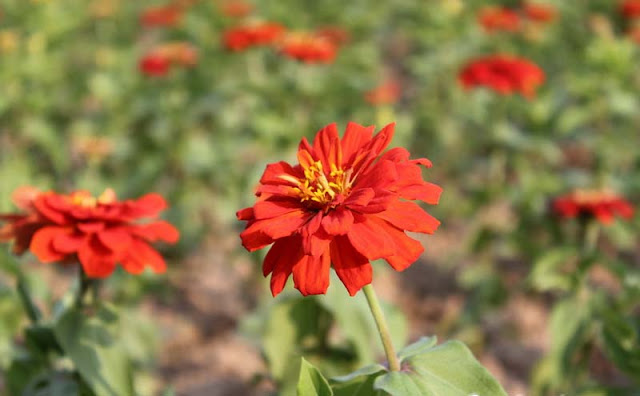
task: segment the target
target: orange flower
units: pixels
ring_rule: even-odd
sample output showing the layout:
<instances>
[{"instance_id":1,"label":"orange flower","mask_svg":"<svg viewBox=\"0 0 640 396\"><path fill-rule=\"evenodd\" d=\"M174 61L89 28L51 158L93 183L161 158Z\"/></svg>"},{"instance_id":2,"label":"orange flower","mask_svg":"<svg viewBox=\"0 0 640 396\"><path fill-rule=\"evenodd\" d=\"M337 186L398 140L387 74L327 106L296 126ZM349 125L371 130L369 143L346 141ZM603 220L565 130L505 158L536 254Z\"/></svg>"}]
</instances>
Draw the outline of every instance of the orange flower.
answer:
<instances>
[{"instance_id":1,"label":"orange flower","mask_svg":"<svg viewBox=\"0 0 640 396\"><path fill-rule=\"evenodd\" d=\"M144 10L140 17L140 22L143 26L148 28L155 27L174 27L180 23L182 16L182 10L174 5L167 5L161 6L150 7Z\"/></svg>"},{"instance_id":2,"label":"orange flower","mask_svg":"<svg viewBox=\"0 0 640 396\"><path fill-rule=\"evenodd\" d=\"M281 53L288 57L308 63L331 63L335 58L337 50L336 44L327 38L314 33L306 32L296 32L286 36L280 44L280 49Z\"/></svg>"},{"instance_id":3,"label":"orange flower","mask_svg":"<svg viewBox=\"0 0 640 396\"><path fill-rule=\"evenodd\" d=\"M54 192L41 192L29 187L16 190L14 194L14 202L24 213L0 215L0 221L8 222L0 230L0 242L14 241L13 253L20 254L29 249L42 263L79 261L86 275L93 278L101 278L109 276L115 268L116 263L120 263L125 270L133 274L140 274L147 266L159 273L166 271L165 260L148 244L159 240L174 244L179 238L179 232L166 221L156 220L146 223L139 222L145 218L156 218L159 212L167 207L165 200L158 194L148 194L136 200L117 201L115 193L108 188L100 197L95 198L85 191L77 191L68 195L58 194Z\"/></svg>"},{"instance_id":4,"label":"orange flower","mask_svg":"<svg viewBox=\"0 0 640 396\"><path fill-rule=\"evenodd\" d=\"M365 98L367 102L374 105L395 104L399 99L401 94L400 85L394 80L389 80L375 88L365 93Z\"/></svg>"},{"instance_id":5,"label":"orange flower","mask_svg":"<svg viewBox=\"0 0 640 396\"><path fill-rule=\"evenodd\" d=\"M219 7L222 12L225 16L236 18L241 18L246 16L250 14L253 10L253 5L249 3L245 2L241 0L227 0L220 4Z\"/></svg>"},{"instance_id":6,"label":"orange flower","mask_svg":"<svg viewBox=\"0 0 640 396\"><path fill-rule=\"evenodd\" d=\"M510 94L517 92L528 98L533 97L538 86L544 82L545 76L543 70L533 63L526 59L508 55L492 55L471 60L462 70L459 75L459 80L464 88L468 89L482 86L486 86L503 95Z\"/></svg>"},{"instance_id":7,"label":"orange flower","mask_svg":"<svg viewBox=\"0 0 640 396\"><path fill-rule=\"evenodd\" d=\"M325 293L329 285L329 272L332 265L351 296L373 280L370 260L385 259L396 271L402 271L411 265L424 250L420 243L406 235L405 231L433 233L440 223L411 200L421 200L430 204L437 204L442 188L423 180L420 165L431 167L430 161L424 158L411 160L409 152L403 148L395 148L382 153L393 137L394 124L388 125L373 137L374 128L348 123L344 136L340 138L335 124L328 125L317 133L312 145L304 138L298 148L298 165L293 166L285 162L274 163L267 166L256 193L258 199L254 206L238 211L237 218L248 222L245 230L240 234L243 245L250 252L272 245L264 260L263 271L265 276L271 274L271 290L274 297L282 291L289 276L293 274L295 287L304 295Z\"/></svg>"},{"instance_id":8,"label":"orange flower","mask_svg":"<svg viewBox=\"0 0 640 396\"><path fill-rule=\"evenodd\" d=\"M619 8L620 12L625 18L634 19L640 17L640 0L626 0L621 2Z\"/></svg>"},{"instance_id":9,"label":"orange flower","mask_svg":"<svg viewBox=\"0 0 640 396\"><path fill-rule=\"evenodd\" d=\"M557 17L557 12L555 8L550 5L530 3L526 3L523 7L523 12L526 18L532 21L541 23L545 23L553 21Z\"/></svg>"},{"instance_id":10,"label":"orange flower","mask_svg":"<svg viewBox=\"0 0 640 396\"><path fill-rule=\"evenodd\" d=\"M478 21L487 32L491 33L499 31L517 32L520 28L520 18L517 12L506 7L490 6L482 9L478 16Z\"/></svg>"},{"instance_id":11,"label":"orange flower","mask_svg":"<svg viewBox=\"0 0 640 396\"><path fill-rule=\"evenodd\" d=\"M225 47L233 51L239 51L244 50L252 46L268 45L273 43L282 36L285 30L283 26L279 24L270 22L254 22L227 30L223 35L223 40Z\"/></svg>"},{"instance_id":12,"label":"orange flower","mask_svg":"<svg viewBox=\"0 0 640 396\"><path fill-rule=\"evenodd\" d=\"M577 217L588 218L594 218L606 225L612 223L614 216L618 215L623 218L628 219L633 216L634 210L630 203L612 191L608 190L577 190L559 197L554 200L552 204L553 210L559 215L564 218L573 218Z\"/></svg>"}]
</instances>

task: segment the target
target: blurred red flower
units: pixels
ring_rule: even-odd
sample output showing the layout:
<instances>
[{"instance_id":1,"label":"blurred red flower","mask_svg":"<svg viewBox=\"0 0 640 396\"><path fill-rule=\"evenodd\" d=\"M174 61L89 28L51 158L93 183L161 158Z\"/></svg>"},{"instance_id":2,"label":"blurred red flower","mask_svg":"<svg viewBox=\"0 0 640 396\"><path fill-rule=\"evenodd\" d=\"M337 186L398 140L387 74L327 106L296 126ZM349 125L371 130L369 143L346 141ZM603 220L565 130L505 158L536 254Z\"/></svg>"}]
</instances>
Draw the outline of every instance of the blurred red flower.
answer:
<instances>
[{"instance_id":1,"label":"blurred red flower","mask_svg":"<svg viewBox=\"0 0 640 396\"><path fill-rule=\"evenodd\" d=\"M553 21L556 18L557 14L555 7L546 4L526 3L523 7L523 12L527 19L536 22L545 23Z\"/></svg>"},{"instance_id":2,"label":"blurred red flower","mask_svg":"<svg viewBox=\"0 0 640 396\"><path fill-rule=\"evenodd\" d=\"M189 43L177 41L163 44L156 47L147 53L141 60L139 66L141 71L145 74L152 76L163 76L168 73L171 65L178 65L184 67L191 67L196 65L198 60L198 53L196 48Z\"/></svg>"},{"instance_id":3,"label":"blurred red flower","mask_svg":"<svg viewBox=\"0 0 640 396\"><path fill-rule=\"evenodd\" d=\"M478 15L478 21L485 30L490 33L500 31L517 32L520 28L520 18L517 12L509 8L496 6L491 6L482 8Z\"/></svg>"},{"instance_id":4,"label":"blurred red flower","mask_svg":"<svg viewBox=\"0 0 640 396\"><path fill-rule=\"evenodd\" d=\"M108 189L96 199L85 191L77 191L67 195L50 192L40 192L32 188L21 188L14 193L14 204L24 212L15 214L0 214L0 221L8 223L0 228L0 242L14 241L13 250L15 254L23 254L28 248L42 263L79 261L86 275L93 278L101 278L109 276L115 268L116 263L120 263L125 270L133 274L140 274L147 266L159 273L166 271L165 261L159 253L150 247L149 242L162 241L175 244L179 237L178 231L166 221L156 220L143 224L139 221L146 218L156 218L159 212L167 207L165 200L158 194L152 193L135 200L118 201L113 191Z\"/></svg>"},{"instance_id":5,"label":"blurred red flower","mask_svg":"<svg viewBox=\"0 0 640 396\"><path fill-rule=\"evenodd\" d=\"M139 68L141 72L147 75L157 77L166 75L169 71L171 62L167 57L160 53L150 52L142 57L139 63Z\"/></svg>"},{"instance_id":6,"label":"blurred red flower","mask_svg":"<svg viewBox=\"0 0 640 396\"><path fill-rule=\"evenodd\" d=\"M256 193L258 199L254 206L238 211L237 218L248 222L244 231L240 234L243 245L248 251L255 251L273 243L263 262L264 276L271 274L271 290L274 297L282 291L292 272L295 286L303 295L324 294L329 286L329 274L331 265L350 294L354 295L373 280L370 260L385 259L396 271L402 271L411 265L424 250L420 243L406 235L405 231L432 233L438 228L439 222L411 200L421 200L430 204L437 204L441 191L439 186L423 181L420 165L431 167L430 161L424 158L409 160L410 153L404 148L394 148L380 155L390 142L394 131L394 124L388 125L373 137L374 128L348 123L344 137L340 138L335 124L328 125L318 132L312 146L304 137L298 148L298 165L293 166L284 161L267 165Z\"/></svg>"},{"instance_id":7,"label":"blurred red flower","mask_svg":"<svg viewBox=\"0 0 640 396\"><path fill-rule=\"evenodd\" d=\"M626 33L627 37L632 41L637 44L640 44L640 26L632 26Z\"/></svg>"},{"instance_id":8,"label":"blurred red flower","mask_svg":"<svg viewBox=\"0 0 640 396\"><path fill-rule=\"evenodd\" d=\"M331 63L335 59L337 51L337 47L335 43L326 37L310 32L295 32L287 35L280 44L280 49L281 53L288 57L308 63Z\"/></svg>"},{"instance_id":9,"label":"blurred red flower","mask_svg":"<svg viewBox=\"0 0 640 396\"><path fill-rule=\"evenodd\" d=\"M280 24L271 22L253 22L227 30L223 35L223 42L225 47L233 51L237 51L244 50L252 46L268 45L273 43L280 38L286 29Z\"/></svg>"},{"instance_id":10,"label":"blurred red flower","mask_svg":"<svg viewBox=\"0 0 640 396\"><path fill-rule=\"evenodd\" d=\"M155 27L172 27L177 25L180 23L182 16L182 11L180 8L173 5L166 5L162 6L155 6L146 8L142 13L140 17L140 21L141 25L148 28Z\"/></svg>"},{"instance_id":11,"label":"blurred red flower","mask_svg":"<svg viewBox=\"0 0 640 396\"><path fill-rule=\"evenodd\" d=\"M365 100L371 104L376 105L395 104L399 99L401 94L401 90L400 86L398 82L394 80L388 80L377 87L365 93Z\"/></svg>"},{"instance_id":12,"label":"blurred red flower","mask_svg":"<svg viewBox=\"0 0 640 396\"><path fill-rule=\"evenodd\" d=\"M467 89L483 86L490 88L501 94L510 94L517 92L528 98L533 97L538 86L544 82L545 78L545 74L543 70L535 64L526 59L508 55L501 54L482 57L473 60L466 65L459 74L459 80L465 89Z\"/></svg>"},{"instance_id":13,"label":"blurred red flower","mask_svg":"<svg viewBox=\"0 0 640 396\"><path fill-rule=\"evenodd\" d=\"M620 12L625 18L634 19L640 17L640 0L626 0L621 2L619 8Z\"/></svg>"},{"instance_id":14,"label":"blurred red flower","mask_svg":"<svg viewBox=\"0 0 640 396\"><path fill-rule=\"evenodd\" d=\"M241 18L246 16L250 14L253 10L253 5L249 3L245 2L241 0L229 0L221 3L219 7L223 15L230 17L237 18Z\"/></svg>"},{"instance_id":15,"label":"blurred red flower","mask_svg":"<svg viewBox=\"0 0 640 396\"><path fill-rule=\"evenodd\" d=\"M631 218L634 213L634 209L631 204L622 197L609 190L577 190L554 199L552 206L555 213L564 218L573 218L577 217L594 218L603 224L610 224L616 215L626 219Z\"/></svg>"}]
</instances>

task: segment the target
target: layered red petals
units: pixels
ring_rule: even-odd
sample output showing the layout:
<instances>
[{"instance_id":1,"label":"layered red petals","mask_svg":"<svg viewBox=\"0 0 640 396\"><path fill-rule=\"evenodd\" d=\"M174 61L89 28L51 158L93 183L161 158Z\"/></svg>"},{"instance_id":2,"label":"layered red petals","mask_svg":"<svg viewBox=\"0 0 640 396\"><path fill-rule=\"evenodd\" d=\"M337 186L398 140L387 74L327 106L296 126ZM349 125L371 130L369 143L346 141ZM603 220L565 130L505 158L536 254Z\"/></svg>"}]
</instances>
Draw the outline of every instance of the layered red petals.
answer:
<instances>
[{"instance_id":1,"label":"layered red petals","mask_svg":"<svg viewBox=\"0 0 640 396\"><path fill-rule=\"evenodd\" d=\"M38 193L29 201L33 204L22 204L30 212L25 215L1 215L0 220L9 223L0 228L0 235L3 241L14 240L14 251L19 254L28 248L41 262L79 261L88 277L98 278L109 276L119 262L129 272L136 274L149 267L156 272L164 272L166 265L160 254L149 246L147 242L162 241L175 244L180 236L178 230L166 221L139 222L144 218L155 217L167 207L166 201L159 194L148 194L137 200L117 201L112 190L108 190L96 199L83 190L67 195L52 192Z\"/></svg>"},{"instance_id":2,"label":"layered red petals","mask_svg":"<svg viewBox=\"0 0 640 396\"><path fill-rule=\"evenodd\" d=\"M372 127L365 127L350 122L342 139L334 123L320 130L311 144L305 138L300 142L298 154L299 164L294 166L281 162L267 166L256 193L258 200L253 207L238 211L237 218L249 222L240 236L244 245L250 252L273 244L263 263L264 276L271 274L271 289L274 296L282 291L292 273L295 287L304 295L325 293L329 283L329 267L333 267L350 294L354 295L365 285L371 282L372 272L370 260L384 259L395 269L401 271L416 261L424 249L420 243L406 235L404 231L433 233L440 223L420 207L406 199L419 199L432 204L437 203L442 188L423 180L420 165L428 167L432 164L426 159L410 160L408 150L394 149L378 157L390 143L395 127L391 123L374 136Z\"/></svg>"},{"instance_id":3,"label":"layered red petals","mask_svg":"<svg viewBox=\"0 0 640 396\"><path fill-rule=\"evenodd\" d=\"M632 205L622 197L608 190L578 190L556 198L552 202L553 211L562 218L573 218L578 217L587 218L594 218L603 224L607 225L613 222L616 216L625 219L630 219L634 214L634 209Z\"/></svg>"}]
</instances>

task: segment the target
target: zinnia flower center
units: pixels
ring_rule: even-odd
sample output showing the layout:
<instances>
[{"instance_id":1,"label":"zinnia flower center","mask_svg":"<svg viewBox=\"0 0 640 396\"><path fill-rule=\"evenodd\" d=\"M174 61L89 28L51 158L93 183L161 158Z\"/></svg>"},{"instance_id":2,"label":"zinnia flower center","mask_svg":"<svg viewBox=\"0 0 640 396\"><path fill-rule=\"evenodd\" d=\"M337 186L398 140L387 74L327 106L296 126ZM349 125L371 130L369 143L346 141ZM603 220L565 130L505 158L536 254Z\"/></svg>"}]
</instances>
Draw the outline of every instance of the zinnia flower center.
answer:
<instances>
[{"instance_id":1,"label":"zinnia flower center","mask_svg":"<svg viewBox=\"0 0 640 396\"><path fill-rule=\"evenodd\" d=\"M297 181L298 187L293 189L300 196L300 201L314 207L320 207L327 210L336 206L344 200L350 191L353 180L351 180L352 170L345 170L337 168L336 164L331 164L331 168L328 174L324 171L322 161L316 161L304 169L305 179L301 179Z\"/></svg>"},{"instance_id":2,"label":"zinnia flower center","mask_svg":"<svg viewBox=\"0 0 640 396\"><path fill-rule=\"evenodd\" d=\"M112 203L116 201L116 195L112 189L108 188L97 198L94 197L87 192L83 191L78 191L71 194L69 198L71 202L74 206L78 206L84 208L95 208L99 204L108 204Z\"/></svg>"}]
</instances>

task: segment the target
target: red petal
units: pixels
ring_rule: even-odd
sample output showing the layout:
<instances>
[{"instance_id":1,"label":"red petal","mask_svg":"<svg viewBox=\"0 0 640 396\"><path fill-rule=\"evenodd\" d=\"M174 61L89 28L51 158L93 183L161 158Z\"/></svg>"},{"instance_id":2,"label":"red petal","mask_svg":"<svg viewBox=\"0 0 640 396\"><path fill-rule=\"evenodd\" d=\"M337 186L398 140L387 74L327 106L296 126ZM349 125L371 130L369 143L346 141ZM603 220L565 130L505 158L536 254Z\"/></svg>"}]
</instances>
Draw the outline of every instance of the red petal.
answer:
<instances>
[{"instance_id":1,"label":"red petal","mask_svg":"<svg viewBox=\"0 0 640 396\"><path fill-rule=\"evenodd\" d=\"M102 231L105 227L105 223L96 221L96 222L77 223L76 225L79 230L83 232L88 234L95 233Z\"/></svg>"},{"instance_id":2,"label":"red petal","mask_svg":"<svg viewBox=\"0 0 640 396\"><path fill-rule=\"evenodd\" d=\"M266 241L265 236L275 240L290 235L304 225L310 218L313 214L301 210L297 210L272 219L258 220L250 224L240 235L243 241L243 245L249 250L255 250L255 242ZM262 234L262 236L257 235Z\"/></svg>"},{"instance_id":3,"label":"red petal","mask_svg":"<svg viewBox=\"0 0 640 396\"><path fill-rule=\"evenodd\" d=\"M322 161L325 171L329 172L331 164L339 165L338 159L342 156L340 148L340 141L336 125L337 124L333 123L326 126L317 133L313 141L313 145L315 157Z\"/></svg>"},{"instance_id":4,"label":"red petal","mask_svg":"<svg viewBox=\"0 0 640 396\"><path fill-rule=\"evenodd\" d=\"M374 190L371 188L363 188L352 191L351 193L347 198L344 203L347 206L353 205L360 206L365 206L374 198L375 194Z\"/></svg>"},{"instance_id":5,"label":"red petal","mask_svg":"<svg viewBox=\"0 0 640 396\"><path fill-rule=\"evenodd\" d=\"M321 229L320 228L323 216L320 214L316 214L306 225L301 228L300 233L302 237L302 245L304 254L315 256L318 256L325 251L332 237Z\"/></svg>"},{"instance_id":6,"label":"red petal","mask_svg":"<svg viewBox=\"0 0 640 396\"><path fill-rule=\"evenodd\" d=\"M78 250L86 240L88 236L85 234L69 232L64 234L58 234L53 240L53 249L61 253L68 254L76 253Z\"/></svg>"},{"instance_id":7,"label":"red petal","mask_svg":"<svg viewBox=\"0 0 640 396\"><path fill-rule=\"evenodd\" d=\"M387 238L383 220L378 220L370 216L355 214L355 221L347 234L352 246L361 254L370 260L378 259L396 254L395 250L395 245Z\"/></svg>"},{"instance_id":8,"label":"red petal","mask_svg":"<svg viewBox=\"0 0 640 396\"><path fill-rule=\"evenodd\" d=\"M358 188L389 189L396 184L399 178L395 163L391 161L379 161L355 181Z\"/></svg>"},{"instance_id":9,"label":"red petal","mask_svg":"<svg viewBox=\"0 0 640 396\"><path fill-rule=\"evenodd\" d=\"M48 263L63 260L67 255L66 253L56 251L53 244L54 239L61 235L66 235L72 233L72 229L63 227L50 226L48 227L44 227L35 232L31 241L30 248L31 252L38 258L38 260L44 263Z\"/></svg>"},{"instance_id":10,"label":"red petal","mask_svg":"<svg viewBox=\"0 0 640 396\"><path fill-rule=\"evenodd\" d=\"M354 217L350 210L346 209L343 207L339 207L334 210L330 211L322 220L322 227L328 234L333 235L343 235L347 233L352 225L354 221Z\"/></svg>"},{"instance_id":11,"label":"red petal","mask_svg":"<svg viewBox=\"0 0 640 396\"><path fill-rule=\"evenodd\" d=\"M29 211L32 210L33 203L37 197L41 193L37 188L30 186L21 186L14 191L11 196L14 203L18 208Z\"/></svg>"},{"instance_id":12,"label":"red petal","mask_svg":"<svg viewBox=\"0 0 640 396\"><path fill-rule=\"evenodd\" d=\"M350 295L353 296L364 286L372 282L372 267L369 260L352 247L347 237L342 236L334 238L331 244L331 259L335 270L338 276L347 289Z\"/></svg>"},{"instance_id":13,"label":"red petal","mask_svg":"<svg viewBox=\"0 0 640 396\"><path fill-rule=\"evenodd\" d=\"M236 212L236 216L238 220L245 221L254 220L254 218L253 207L249 207L240 210Z\"/></svg>"},{"instance_id":14,"label":"red petal","mask_svg":"<svg viewBox=\"0 0 640 396\"><path fill-rule=\"evenodd\" d=\"M330 276L330 265L331 263L330 254L326 253L318 257L307 255L303 255L299 261L293 265L293 275L295 287L305 296L325 293L329 285Z\"/></svg>"},{"instance_id":15,"label":"red petal","mask_svg":"<svg viewBox=\"0 0 640 396\"><path fill-rule=\"evenodd\" d=\"M166 264L162 256L145 242L138 239L134 239L131 244L126 256L121 260L121 264L126 271L133 274L139 274L148 266L156 273L164 273L166 270Z\"/></svg>"},{"instance_id":16,"label":"red petal","mask_svg":"<svg viewBox=\"0 0 640 396\"><path fill-rule=\"evenodd\" d=\"M253 208L255 220L267 219L277 217L292 212L301 210L301 205L299 200L283 199L269 199L271 200L258 201Z\"/></svg>"},{"instance_id":17,"label":"red petal","mask_svg":"<svg viewBox=\"0 0 640 396\"><path fill-rule=\"evenodd\" d=\"M128 227L132 233L151 242L157 241L161 241L172 244L177 242L180 235L178 230L172 225L165 221L162 220L146 224Z\"/></svg>"},{"instance_id":18,"label":"red petal","mask_svg":"<svg viewBox=\"0 0 640 396\"><path fill-rule=\"evenodd\" d=\"M44 193L37 197L34 202L34 205L38 212L45 217L56 224L63 225L68 223L66 213L59 210L59 208L68 206L61 196L53 193Z\"/></svg>"},{"instance_id":19,"label":"red petal","mask_svg":"<svg viewBox=\"0 0 640 396\"><path fill-rule=\"evenodd\" d=\"M347 165L346 167L352 163L354 159L353 156L367 143L371 140L374 130L374 126L365 127L353 122L348 122L345 132L341 142L343 158L343 165Z\"/></svg>"},{"instance_id":20,"label":"red petal","mask_svg":"<svg viewBox=\"0 0 640 396\"><path fill-rule=\"evenodd\" d=\"M385 258L386 261L397 271L403 271L416 261L420 256L424 250L424 248L421 243L409 237L402 231L390 225L385 229L387 237L391 239L396 247L396 254Z\"/></svg>"},{"instance_id":21,"label":"red petal","mask_svg":"<svg viewBox=\"0 0 640 396\"><path fill-rule=\"evenodd\" d=\"M109 276L113 271L115 269L116 259L112 252L105 246L101 243L95 235L93 235L86 239L84 244L78 249L78 258L87 276L91 278L103 278Z\"/></svg>"},{"instance_id":22,"label":"red petal","mask_svg":"<svg viewBox=\"0 0 640 396\"><path fill-rule=\"evenodd\" d=\"M124 206L123 215L134 218L147 217L156 217L158 213L164 210L168 207L166 200L159 194L155 193L149 193L135 200L128 201L124 202Z\"/></svg>"},{"instance_id":23,"label":"red petal","mask_svg":"<svg viewBox=\"0 0 640 396\"><path fill-rule=\"evenodd\" d=\"M260 184L282 184L295 185L295 183L291 182L287 176L290 176L296 179L304 178L304 174L300 170L293 167L286 162L282 161L276 163L268 164L260 180ZM284 174L285 178L281 178Z\"/></svg>"},{"instance_id":24,"label":"red petal","mask_svg":"<svg viewBox=\"0 0 640 396\"><path fill-rule=\"evenodd\" d=\"M121 227L118 228L110 228L98 233L97 236L101 243L108 248L115 254L119 256L126 250L131 248L131 246L133 239L129 231Z\"/></svg>"},{"instance_id":25,"label":"red petal","mask_svg":"<svg viewBox=\"0 0 640 396\"><path fill-rule=\"evenodd\" d=\"M438 204L442 192L442 188L440 186L430 183L426 182L421 185L414 185L403 188L399 191L400 196L408 200L421 200L429 204Z\"/></svg>"},{"instance_id":26,"label":"red petal","mask_svg":"<svg viewBox=\"0 0 640 396\"><path fill-rule=\"evenodd\" d=\"M376 214L376 216L382 218L400 229L414 232L418 232L432 234L438 227L440 222L423 210L420 206L413 202L405 201L394 201L389 206L387 210Z\"/></svg>"},{"instance_id":27,"label":"red petal","mask_svg":"<svg viewBox=\"0 0 640 396\"><path fill-rule=\"evenodd\" d=\"M294 264L299 261L302 256L301 243L300 236L296 235L291 237L281 239L276 242L268 253L263 266L263 273L267 274L270 272L272 273L270 282L272 294L275 297L282 291L292 271Z\"/></svg>"}]
</instances>

